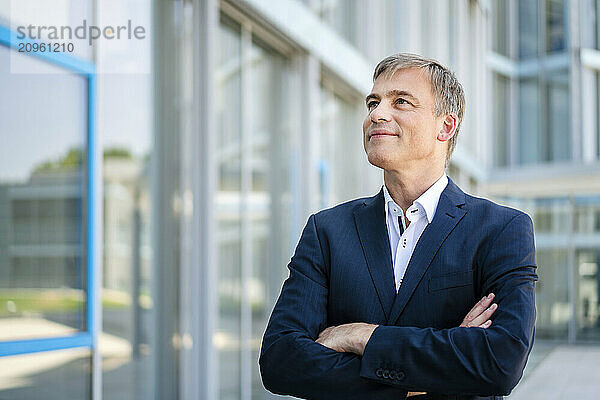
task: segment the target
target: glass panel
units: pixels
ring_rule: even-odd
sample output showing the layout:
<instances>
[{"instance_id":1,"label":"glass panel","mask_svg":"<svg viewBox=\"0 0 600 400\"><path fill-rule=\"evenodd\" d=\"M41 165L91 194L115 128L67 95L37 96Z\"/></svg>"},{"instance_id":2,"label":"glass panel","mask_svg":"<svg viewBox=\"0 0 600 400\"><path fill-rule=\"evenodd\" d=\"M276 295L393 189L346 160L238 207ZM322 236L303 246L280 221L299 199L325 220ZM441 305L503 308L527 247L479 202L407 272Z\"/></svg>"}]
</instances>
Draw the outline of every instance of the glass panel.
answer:
<instances>
[{"instance_id":1,"label":"glass panel","mask_svg":"<svg viewBox=\"0 0 600 400\"><path fill-rule=\"evenodd\" d=\"M222 17L218 33L217 96L217 137L217 152L216 157L219 172L217 182L218 191L216 201L217 215L218 277L218 315L217 330L214 340L219 359L219 399L238 399L242 396L240 391L241 375L240 369L241 361L240 350L241 336L241 227L240 223L241 173L240 155L241 133L241 49L240 28L233 22Z\"/></svg>"},{"instance_id":2,"label":"glass panel","mask_svg":"<svg viewBox=\"0 0 600 400\"><path fill-rule=\"evenodd\" d=\"M102 307L102 329L99 345L102 361L102 398L107 399L154 399L155 380L152 368L156 351L151 347L153 342L153 320L156 316L152 288L152 257L151 240L152 200L150 180L154 114L153 109L153 75L145 73L151 69L152 62L149 36L144 42L125 40L119 42L118 50L111 44L100 42L95 47L95 59L97 71L116 71L114 65L128 65L129 74L97 73L98 130L103 146L103 270L101 295ZM126 16L135 16L133 23L148 28L151 24L151 0L138 0L133 2L96 2L97 20L109 24L117 24ZM170 272L178 267L169 265Z\"/></svg>"},{"instance_id":3,"label":"glass panel","mask_svg":"<svg viewBox=\"0 0 600 400\"><path fill-rule=\"evenodd\" d=\"M494 155L495 165L500 166L504 166L508 165L508 148L509 126L510 119L509 114L509 88L510 80L502 75L495 74L494 85L494 103L493 107L494 113Z\"/></svg>"},{"instance_id":4,"label":"glass panel","mask_svg":"<svg viewBox=\"0 0 600 400\"><path fill-rule=\"evenodd\" d=\"M564 0L546 0L546 51L549 53L564 50L566 49L566 13L565 8L566 5Z\"/></svg>"},{"instance_id":5,"label":"glass panel","mask_svg":"<svg viewBox=\"0 0 600 400\"><path fill-rule=\"evenodd\" d=\"M600 196L590 196L588 197L579 197L575 198L574 217L574 231L577 233L595 234L600 233Z\"/></svg>"},{"instance_id":6,"label":"glass panel","mask_svg":"<svg viewBox=\"0 0 600 400\"><path fill-rule=\"evenodd\" d=\"M509 55L508 30L508 1L492 1L493 25L493 51L508 57Z\"/></svg>"},{"instance_id":7,"label":"glass panel","mask_svg":"<svg viewBox=\"0 0 600 400\"><path fill-rule=\"evenodd\" d=\"M367 167L362 162L365 158L362 141L362 118L365 112L358 102L352 103L348 101L351 97L342 98L330 89L321 86L319 114L321 131L319 145L320 207L325 208L359 196L361 190L359 178Z\"/></svg>"},{"instance_id":8,"label":"glass panel","mask_svg":"<svg viewBox=\"0 0 600 400\"><path fill-rule=\"evenodd\" d=\"M569 200L566 198L553 198L549 199L536 199L533 217L534 225L536 234L540 233L544 234L551 233L557 235L564 235L568 234L569 218Z\"/></svg>"},{"instance_id":9,"label":"glass panel","mask_svg":"<svg viewBox=\"0 0 600 400\"><path fill-rule=\"evenodd\" d=\"M139 156L131 152L150 151L146 148L140 148L142 143L131 150L125 147L104 147L104 262L102 288L103 323L100 350L103 360L103 394L105 398L150 398L154 387L148 383L152 377L151 358L153 300L151 289L152 285L152 263L150 245L151 194L148 180L149 154ZM124 75L111 75L102 80L103 92L102 103L112 101L118 103L128 98L128 93L141 93L147 88L132 75L123 80ZM126 125L131 114L125 113L120 116L111 116ZM136 103L130 98L122 107L126 109ZM129 135L140 137L140 132L129 131ZM144 97L139 95L138 100L143 101ZM107 108L105 116L111 115Z\"/></svg>"},{"instance_id":10,"label":"glass panel","mask_svg":"<svg viewBox=\"0 0 600 400\"><path fill-rule=\"evenodd\" d=\"M528 78L520 80L519 97L520 107L519 130L519 160L521 164L534 163L541 161L541 137L540 114L541 111L539 99L539 81L535 78Z\"/></svg>"},{"instance_id":11,"label":"glass panel","mask_svg":"<svg viewBox=\"0 0 600 400\"><path fill-rule=\"evenodd\" d=\"M581 12L581 48L597 48L598 39L597 12L597 0L581 0L580 4Z\"/></svg>"},{"instance_id":12,"label":"glass panel","mask_svg":"<svg viewBox=\"0 0 600 400\"><path fill-rule=\"evenodd\" d=\"M251 49L251 62L248 68L252 98L246 106L250 119L250 144L249 155L251 160L252 182L248 198L246 198L251 237L242 239L251 241L251 272L245 296L251 311L252 325L249 344L252 360L251 374L252 386L252 399L266 398L267 394L263 387L257 366L261 340L273 304L281 286L285 266L289 260L290 180L290 128L289 124L287 79L288 67L285 59L255 39Z\"/></svg>"},{"instance_id":13,"label":"glass panel","mask_svg":"<svg viewBox=\"0 0 600 400\"><path fill-rule=\"evenodd\" d=\"M596 116L596 155L600 160L600 72L595 72L596 82L596 91L597 95L596 102L597 106L596 111L597 111Z\"/></svg>"},{"instance_id":14,"label":"glass panel","mask_svg":"<svg viewBox=\"0 0 600 400\"><path fill-rule=\"evenodd\" d=\"M80 400L91 399L91 358L89 349L69 349L63 350L28 354L0 358L0 399L21 400L43 400L76 399Z\"/></svg>"},{"instance_id":15,"label":"glass panel","mask_svg":"<svg viewBox=\"0 0 600 400\"><path fill-rule=\"evenodd\" d=\"M536 330L536 337L541 338L566 339L568 334L568 325L571 314L571 307L568 298L568 254L567 249L538 249L536 253L536 260L538 267L537 272L539 276L539 280L536 284L536 307L537 311Z\"/></svg>"},{"instance_id":16,"label":"glass panel","mask_svg":"<svg viewBox=\"0 0 600 400\"><path fill-rule=\"evenodd\" d=\"M10 74L10 50L0 44L0 120L2 124L2 144L0 148L0 340L9 340L62 335L85 329L85 288L86 284L85 245L85 214L84 157L87 129L87 80L79 75L64 73L37 58L17 53L12 54L20 65L37 74Z\"/></svg>"},{"instance_id":17,"label":"glass panel","mask_svg":"<svg viewBox=\"0 0 600 400\"><path fill-rule=\"evenodd\" d=\"M519 21L519 34L518 38L519 42L519 58L525 58L535 56L539 54L538 39L538 0L519 0L518 7L519 11L518 15Z\"/></svg>"},{"instance_id":18,"label":"glass panel","mask_svg":"<svg viewBox=\"0 0 600 400\"><path fill-rule=\"evenodd\" d=\"M358 18L359 18L358 12L360 9L360 0L314 0L312 8L323 21L329 25L339 34L349 42L356 45L358 40L357 31Z\"/></svg>"},{"instance_id":19,"label":"glass panel","mask_svg":"<svg viewBox=\"0 0 600 400\"><path fill-rule=\"evenodd\" d=\"M562 161L571 159L571 144L569 108L570 103L569 98L569 84L567 71L560 73L552 73L547 84L548 96L547 112L548 118L548 130L549 138L547 139L549 155L548 159L552 161Z\"/></svg>"},{"instance_id":20,"label":"glass panel","mask_svg":"<svg viewBox=\"0 0 600 400\"><path fill-rule=\"evenodd\" d=\"M577 330L576 337L578 341L600 341L600 272L598 269L600 262L600 246L595 249L578 249L576 252L576 263L575 267L577 292L576 308Z\"/></svg>"}]
</instances>

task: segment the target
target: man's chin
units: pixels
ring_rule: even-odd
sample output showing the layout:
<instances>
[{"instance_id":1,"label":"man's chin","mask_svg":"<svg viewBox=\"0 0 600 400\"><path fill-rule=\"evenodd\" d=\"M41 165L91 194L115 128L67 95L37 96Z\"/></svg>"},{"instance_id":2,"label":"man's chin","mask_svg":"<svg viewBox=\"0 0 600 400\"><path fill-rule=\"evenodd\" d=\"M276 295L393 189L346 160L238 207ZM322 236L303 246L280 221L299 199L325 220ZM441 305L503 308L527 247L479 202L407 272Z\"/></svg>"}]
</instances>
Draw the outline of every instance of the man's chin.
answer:
<instances>
[{"instance_id":1,"label":"man's chin","mask_svg":"<svg viewBox=\"0 0 600 400\"><path fill-rule=\"evenodd\" d=\"M387 154L380 152L372 151L367 154L367 156L369 163L376 167L386 170L386 169L390 169L393 164L393 159Z\"/></svg>"}]
</instances>

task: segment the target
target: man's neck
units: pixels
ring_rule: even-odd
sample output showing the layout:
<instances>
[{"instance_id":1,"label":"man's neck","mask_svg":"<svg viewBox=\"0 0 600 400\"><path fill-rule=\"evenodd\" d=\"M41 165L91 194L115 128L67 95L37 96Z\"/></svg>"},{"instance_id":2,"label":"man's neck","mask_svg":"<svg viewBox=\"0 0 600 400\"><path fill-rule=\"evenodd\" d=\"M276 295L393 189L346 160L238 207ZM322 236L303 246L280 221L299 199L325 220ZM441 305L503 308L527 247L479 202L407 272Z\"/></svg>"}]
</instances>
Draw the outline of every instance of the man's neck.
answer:
<instances>
[{"instance_id":1,"label":"man's neck","mask_svg":"<svg viewBox=\"0 0 600 400\"><path fill-rule=\"evenodd\" d=\"M386 171L384 173L384 182L392 198L402 209L405 215L408 207L438 180L443 176L445 170L437 171L425 171L419 174L396 171Z\"/></svg>"}]
</instances>

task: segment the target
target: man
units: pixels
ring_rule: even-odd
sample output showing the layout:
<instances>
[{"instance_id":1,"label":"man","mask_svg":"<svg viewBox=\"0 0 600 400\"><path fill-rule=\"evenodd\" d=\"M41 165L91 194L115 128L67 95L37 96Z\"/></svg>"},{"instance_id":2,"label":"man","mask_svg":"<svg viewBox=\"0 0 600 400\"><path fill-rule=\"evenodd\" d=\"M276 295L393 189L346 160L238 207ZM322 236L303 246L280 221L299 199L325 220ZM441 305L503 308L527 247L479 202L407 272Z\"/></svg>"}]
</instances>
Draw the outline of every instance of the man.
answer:
<instances>
[{"instance_id":1,"label":"man","mask_svg":"<svg viewBox=\"0 0 600 400\"><path fill-rule=\"evenodd\" d=\"M407 53L384 58L375 69L373 91L366 98L368 113L363 126L365 150L370 163L384 170L384 187L375 197L354 200L310 216L289 266L290 271L265 332L259 361L264 386L271 392L312 399L466 399L496 399L510 392L520 379L533 342L535 316L534 283L537 279L532 221L525 213L465 194L444 173L454 146L464 111L464 92L453 74L437 62Z\"/></svg>"}]
</instances>

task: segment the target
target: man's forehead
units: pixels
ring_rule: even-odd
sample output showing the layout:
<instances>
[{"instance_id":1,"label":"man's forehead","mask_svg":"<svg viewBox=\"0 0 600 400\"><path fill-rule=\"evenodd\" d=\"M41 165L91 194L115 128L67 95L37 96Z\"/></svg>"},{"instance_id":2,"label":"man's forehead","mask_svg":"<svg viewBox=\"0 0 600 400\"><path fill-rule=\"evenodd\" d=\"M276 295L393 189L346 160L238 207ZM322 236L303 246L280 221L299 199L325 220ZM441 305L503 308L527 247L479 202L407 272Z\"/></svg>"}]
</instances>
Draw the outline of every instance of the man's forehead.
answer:
<instances>
[{"instance_id":1,"label":"man's forehead","mask_svg":"<svg viewBox=\"0 0 600 400\"><path fill-rule=\"evenodd\" d=\"M392 74L384 72L378 76L373 85L371 93L378 96L392 95L399 91L408 92L412 93L416 96L423 96L428 92L432 95L430 80L428 75L425 70L421 68L412 67L395 71Z\"/></svg>"}]
</instances>

